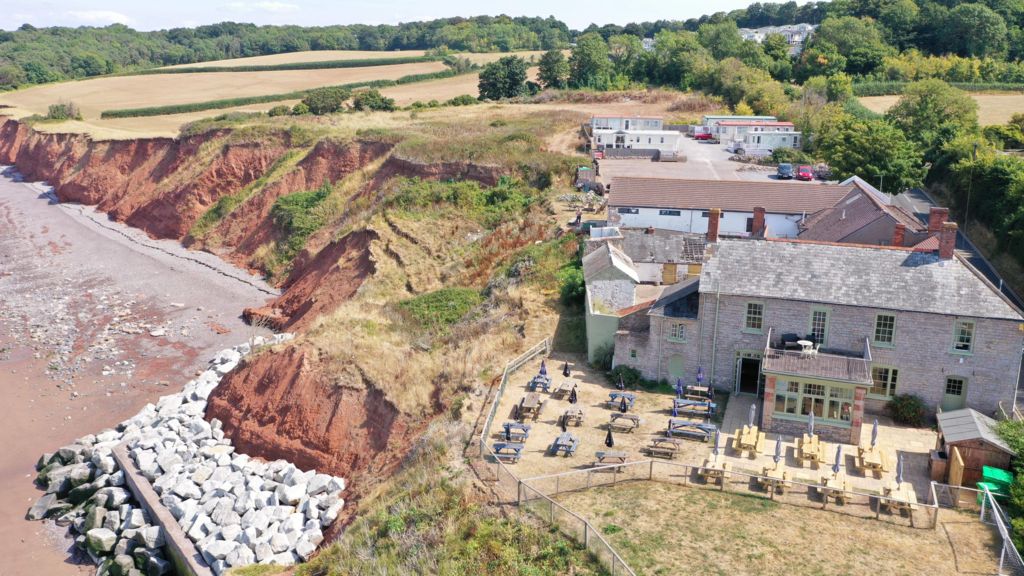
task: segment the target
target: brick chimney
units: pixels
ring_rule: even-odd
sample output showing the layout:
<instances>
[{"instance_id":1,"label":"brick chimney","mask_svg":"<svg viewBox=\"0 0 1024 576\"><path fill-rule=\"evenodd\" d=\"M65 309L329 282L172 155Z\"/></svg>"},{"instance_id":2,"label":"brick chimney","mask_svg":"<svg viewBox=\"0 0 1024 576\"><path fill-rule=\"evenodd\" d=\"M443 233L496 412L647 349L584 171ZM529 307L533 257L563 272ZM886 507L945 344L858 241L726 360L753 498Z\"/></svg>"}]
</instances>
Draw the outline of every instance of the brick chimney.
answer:
<instances>
[{"instance_id":1,"label":"brick chimney","mask_svg":"<svg viewBox=\"0 0 1024 576\"><path fill-rule=\"evenodd\" d=\"M755 207L753 210L753 217L751 235L756 238L764 238L766 231L766 220L765 209L762 207Z\"/></svg>"},{"instance_id":2,"label":"brick chimney","mask_svg":"<svg viewBox=\"0 0 1024 576\"><path fill-rule=\"evenodd\" d=\"M708 243L714 243L718 242L719 236L719 228L721 213L721 209L717 208L713 208L709 210L707 234L706 237Z\"/></svg>"},{"instance_id":3,"label":"brick chimney","mask_svg":"<svg viewBox=\"0 0 1024 576\"><path fill-rule=\"evenodd\" d=\"M943 260L949 260L953 258L955 248L958 225L954 222L943 223L939 238L939 257Z\"/></svg>"},{"instance_id":4,"label":"brick chimney","mask_svg":"<svg viewBox=\"0 0 1024 576\"><path fill-rule=\"evenodd\" d=\"M906 232L906 228L905 224L901 223L897 223L894 228L892 240L892 246L902 247L904 245Z\"/></svg>"},{"instance_id":5,"label":"brick chimney","mask_svg":"<svg viewBox=\"0 0 1024 576\"><path fill-rule=\"evenodd\" d=\"M949 208L935 207L931 207L929 213L929 219L928 230L929 234L933 234L941 232L943 227L943 223L948 220L949 212Z\"/></svg>"}]
</instances>

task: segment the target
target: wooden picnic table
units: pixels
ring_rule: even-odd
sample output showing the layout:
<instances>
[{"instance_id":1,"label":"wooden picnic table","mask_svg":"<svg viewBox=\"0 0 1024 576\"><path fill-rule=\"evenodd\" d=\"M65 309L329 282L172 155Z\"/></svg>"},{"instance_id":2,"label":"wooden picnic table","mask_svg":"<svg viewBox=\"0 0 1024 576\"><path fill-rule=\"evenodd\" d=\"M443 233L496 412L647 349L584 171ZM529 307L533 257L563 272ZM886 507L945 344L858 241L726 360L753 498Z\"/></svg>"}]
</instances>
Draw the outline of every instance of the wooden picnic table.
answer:
<instances>
[{"instance_id":1,"label":"wooden picnic table","mask_svg":"<svg viewBox=\"0 0 1024 576\"><path fill-rule=\"evenodd\" d=\"M632 432L640 427L641 421L640 417L638 415L626 414L615 412L610 415L609 427L615 430L625 432Z\"/></svg>"},{"instance_id":2,"label":"wooden picnic table","mask_svg":"<svg viewBox=\"0 0 1024 576\"><path fill-rule=\"evenodd\" d=\"M571 379L564 380L556 387L552 390L551 395L554 398L562 398L568 395L571 390L578 385L577 380Z\"/></svg>"},{"instance_id":3,"label":"wooden picnic table","mask_svg":"<svg viewBox=\"0 0 1024 576\"><path fill-rule=\"evenodd\" d=\"M698 475L706 481L713 481L720 484L730 477L731 464L720 455L712 455L704 460L704 464L698 471Z\"/></svg>"},{"instance_id":4,"label":"wooden picnic table","mask_svg":"<svg viewBox=\"0 0 1024 576\"><path fill-rule=\"evenodd\" d=\"M891 457L887 451L878 445L872 448L858 448L859 454L855 460L857 468L863 471L870 470L880 477L884 473L892 470Z\"/></svg>"},{"instance_id":5,"label":"wooden picnic table","mask_svg":"<svg viewBox=\"0 0 1024 576\"><path fill-rule=\"evenodd\" d=\"M733 449L742 456L748 451L752 452L755 456L763 451L766 437L766 433L759 431L757 426L750 426L744 425L741 429L737 431L734 440Z\"/></svg>"},{"instance_id":6,"label":"wooden picnic table","mask_svg":"<svg viewBox=\"0 0 1024 576\"><path fill-rule=\"evenodd\" d=\"M506 422L502 424L506 441L517 442L521 442L529 437L531 426L527 424L516 422Z\"/></svg>"},{"instance_id":7,"label":"wooden picnic table","mask_svg":"<svg viewBox=\"0 0 1024 576\"><path fill-rule=\"evenodd\" d=\"M551 453L556 455L563 451L567 457L574 455L579 443L579 439L574 435L568 432L563 432L555 440L551 447Z\"/></svg>"},{"instance_id":8,"label":"wooden picnic table","mask_svg":"<svg viewBox=\"0 0 1024 576\"><path fill-rule=\"evenodd\" d=\"M798 439L797 458L802 468L808 462L819 465L825 460L825 443L820 442L819 435L809 435L805 433Z\"/></svg>"},{"instance_id":9,"label":"wooden picnic table","mask_svg":"<svg viewBox=\"0 0 1024 576\"><path fill-rule=\"evenodd\" d=\"M698 398L674 398L673 401L674 407L679 410L683 410L695 407L702 407L702 409L712 413L717 409L717 405L706 398L696 397Z\"/></svg>"},{"instance_id":10,"label":"wooden picnic table","mask_svg":"<svg viewBox=\"0 0 1024 576\"><path fill-rule=\"evenodd\" d=\"M562 418L562 422L567 426L571 423L577 426L581 426L583 422L584 412L582 408L578 407L570 407L563 412Z\"/></svg>"},{"instance_id":11,"label":"wooden picnic table","mask_svg":"<svg viewBox=\"0 0 1024 576\"><path fill-rule=\"evenodd\" d=\"M914 523L913 513L918 507L917 505L918 501L915 490L911 484L906 482L899 484L893 482L883 488L883 495L885 498L879 500L879 507L898 512L907 511L910 517L912 527Z\"/></svg>"},{"instance_id":12,"label":"wooden picnic table","mask_svg":"<svg viewBox=\"0 0 1024 576\"><path fill-rule=\"evenodd\" d=\"M686 394L699 397L707 399L712 397L712 392L710 387L704 386L693 385L689 385L685 387Z\"/></svg>"},{"instance_id":13,"label":"wooden picnic table","mask_svg":"<svg viewBox=\"0 0 1024 576\"><path fill-rule=\"evenodd\" d=\"M548 391L551 384L551 378L544 375L539 374L534 376L531 380L528 385L528 389L531 391L536 391L538 387L542 388L546 392Z\"/></svg>"},{"instance_id":14,"label":"wooden picnic table","mask_svg":"<svg viewBox=\"0 0 1024 576\"><path fill-rule=\"evenodd\" d=\"M668 422L667 435L672 436L677 434L691 437L699 439L703 441L708 441L714 434L718 428L713 424L688 419L670 418Z\"/></svg>"},{"instance_id":15,"label":"wooden picnic table","mask_svg":"<svg viewBox=\"0 0 1024 576\"><path fill-rule=\"evenodd\" d=\"M821 494L826 504L830 498L841 504L845 504L848 494L851 489L845 473L841 471L838 473L832 473L822 476L818 490Z\"/></svg>"},{"instance_id":16,"label":"wooden picnic table","mask_svg":"<svg viewBox=\"0 0 1024 576\"><path fill-rule=\"evenodd\" d=\"M628 409L632 409L635 403L635 394L628 392L612 392L608 394L610 398L607 402L608 407L613 409L618 408L621 404L621 400L625 397Z\"/></svg>"},{"instance_id":17,"label":"wooden picnic table","mask_svg":"<svg viewBox=\"0 0 1024 576\"><path fill-rule=\"evenodd\" d=\"M522 452L525 447L523 443L507 442L500 442L493 444L494 452L496 457L502 460L506 460L512 463L516 463L520 460Z\"/></svg>"},{"instance_id":18,"label":"wooden picnic table","mask_svg":"<svg viewBox=\"0 0 1024 576\"><path fill-rule=\"evenodd\" d=\"M675 438L663 437L656 437L651 440L651 444L643 449L648 453L648 455L654 457L662 457L670 459L674 459L679 451L681 446L681 441Z\"/></svg>"},{"instance_id":19,"label":"wooden picnic table","mask_svg":"<svg viewBox=\"0 0 1024 576\"><path fill-rule=\"evenodd\" d=\"M543 408L543 402L542 402L539 394L535 392L531 392L521 399L519 406L519 415L521 420L525 420L530 415L535 422L537 420Z\"/></svg>"},{"instance_id":20,"label":"wooden picnic table","mask_svg":"<svg viewBox=\"0 0 1024 576\"><path fill-rule=\"evenodd\" d=\"M597 451L595 454L598 462L594 464L619 463L625 463L628 457L628 453L624 451L619 451L607 450L605 451Z\"/></svg>"},{"instance_id":21,"label":"wooden picnic table","mask_svg":"<svg viewBox=\"0 0 1024 576\"><path fill-rule=\"evenodd\" d=\"M763 476L758 478L759 484L767 490L773 491L777 490L780 494L784 494L789 481L788 471L776 465L774 467L763 467Z\"/></svg>"}]
</instances>

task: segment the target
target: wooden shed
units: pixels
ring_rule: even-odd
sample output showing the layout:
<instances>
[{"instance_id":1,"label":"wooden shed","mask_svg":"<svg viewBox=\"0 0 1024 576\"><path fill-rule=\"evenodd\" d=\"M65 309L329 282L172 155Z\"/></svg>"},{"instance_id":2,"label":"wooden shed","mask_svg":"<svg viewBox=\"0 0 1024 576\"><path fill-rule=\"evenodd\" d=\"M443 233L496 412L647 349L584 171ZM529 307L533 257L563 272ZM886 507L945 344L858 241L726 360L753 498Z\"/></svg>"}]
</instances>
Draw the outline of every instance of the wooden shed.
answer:
<instances>
[{"instance_id":1,"label":"wooden shed","mask_svg":"<svg viewBox=\"0 0 1024 576\"><path fill-rule=\"evenodd\" d=\"M1005 469L1010 469L1010 461L1014 454L1010 448L998 435L995 430L995 420L972 409L968 408L937 414L938 432L937 458L933 457L933 480L936 465L942 465L935 460L942 460L943 454L948 463L943 480L952 484L974 487L976 483L982 480L982 466L990 466Z\"/></svg>"}]
</instances>

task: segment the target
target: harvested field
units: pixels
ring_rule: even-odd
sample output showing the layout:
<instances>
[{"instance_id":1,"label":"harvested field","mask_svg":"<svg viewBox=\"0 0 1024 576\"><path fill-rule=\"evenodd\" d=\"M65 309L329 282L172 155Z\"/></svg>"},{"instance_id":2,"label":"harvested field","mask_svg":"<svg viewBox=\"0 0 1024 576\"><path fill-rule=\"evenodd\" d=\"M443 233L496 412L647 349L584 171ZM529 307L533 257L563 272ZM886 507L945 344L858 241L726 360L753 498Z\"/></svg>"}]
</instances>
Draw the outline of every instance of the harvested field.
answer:
<instances>
[{"instance_id":1,"label":"harvested field","mask_svg":"<svg viewBox=\"0 0 1024 576\"><path fill-rule=\"evenodd\" d=\"M215 73L108 77L40 86L4 94L0 99L0 103L8 104L27 114L45 114L49 105L62 101L71 101L78 105L86 122L96 120L103 110L159 106L231 98L284 93L323 86L383 79L396 79L406 75L439 72L447 69L441 61L402 65L308 71L304 70L261 72Z\"/></svg>"},{"instance_id":2,"label":"harvested field","mask_svg":"<svg viewBox=\"0 0 1024 576\"><path fill-rule=\"evenodd\" d=\"M975 93L971 95L979 103L979 122L982 126L998 124L1004 124L1009 121L1013 114L1024 112L1024 93ZM864 106L877 113L883 113L896 104L901 96L895 95L887 96L863 97L858 99Z\"/></svg>"},{"instance_id":3,"label":"harvested field","mask_svg":"<svg viewBox=\"0 0 1024 576\"><path fill-rule=\"evenodd\" d=\"M558 501L587 518L617 550L638 574L656 575L683 574L785 574L794 576L828 574L866 574L906 575L989 574L996 573L998 556L997 538L991 528L980 523L975 513L942 510L938 530L914 529L837 513L784 505L761 498L698 488L641 482L583 491L559 496Z\"/></svg>"},{"instance_id":4,"label":"harvested field","mask_svg":"<svg viewBox=\"0 0 1024 576\"><path fill-rule=\"evenodd\" d=\"M260 56L203 62L171 66L167 68L212 67L223 67L253 65L268 65L335 60L394 58L416 57L426 55L424 50L391 51L328 50L323 51L306 51Z\"/></svg>"}]
</instances>

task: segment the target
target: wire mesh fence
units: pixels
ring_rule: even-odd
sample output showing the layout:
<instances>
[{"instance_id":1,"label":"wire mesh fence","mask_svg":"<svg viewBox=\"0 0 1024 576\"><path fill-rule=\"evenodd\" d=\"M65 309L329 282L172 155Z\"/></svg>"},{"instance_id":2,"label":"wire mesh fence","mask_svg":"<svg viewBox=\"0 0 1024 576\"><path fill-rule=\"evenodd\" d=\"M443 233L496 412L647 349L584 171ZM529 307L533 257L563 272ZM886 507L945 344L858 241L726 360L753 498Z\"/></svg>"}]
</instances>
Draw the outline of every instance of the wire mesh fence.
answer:
<instances>
[{"instance_id":1,"label":"wire mesh fence","mask_svg":"<svg viewBox=\"0 0 1024 576\"><path fill-rule=\"evenodd\" d=\"M984 491L980 493L980 518L982 522L995 526L1001 539L1001 546L999 562L999 574L1005 574L1020 575L1024 574L1024 561L1013 542L1010 533L1011 527L1009 519L998 502L997 496L984 487Z\"/></svg>"}]
</instances>

